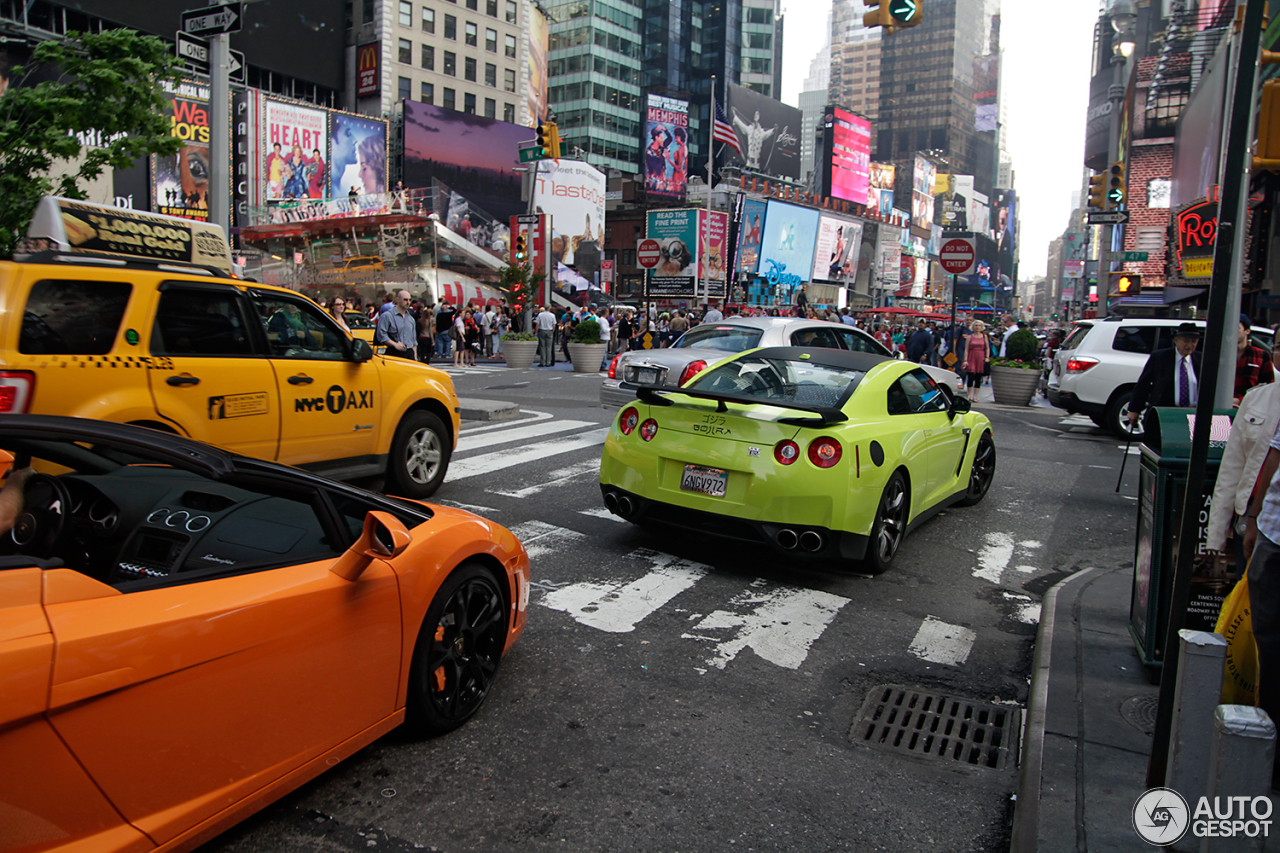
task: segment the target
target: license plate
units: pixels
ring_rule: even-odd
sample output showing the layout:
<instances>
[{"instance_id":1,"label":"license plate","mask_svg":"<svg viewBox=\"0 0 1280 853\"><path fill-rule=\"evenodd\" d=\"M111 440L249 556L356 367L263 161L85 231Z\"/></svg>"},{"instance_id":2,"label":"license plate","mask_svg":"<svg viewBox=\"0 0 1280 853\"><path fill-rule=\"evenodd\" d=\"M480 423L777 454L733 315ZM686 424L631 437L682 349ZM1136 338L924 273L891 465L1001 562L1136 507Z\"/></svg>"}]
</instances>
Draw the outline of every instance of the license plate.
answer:
<instances>
[{"instance_id":1,"label":"license plate","mask_svg":"<svg viewBox=\"0 0 1280 853\"><path fill-rule=\"evenodd\" d=\"M641 384L650 385L657 384L658 378L658 373L656 369L648 368L638 368L635 374L636 378L635 380L637 384Z\"/></svg>"},{"instance_id":2,"label":"license plate","mask_svg":"<svg viewBox=\"0 0 1280 853\"><path fill-rule=\"evenodd\" d=\"M727 489L727 472L723 470L691 465L685 465L680 484L680 489L715 497L724 497Z\"/></svg>"}]
</instances>

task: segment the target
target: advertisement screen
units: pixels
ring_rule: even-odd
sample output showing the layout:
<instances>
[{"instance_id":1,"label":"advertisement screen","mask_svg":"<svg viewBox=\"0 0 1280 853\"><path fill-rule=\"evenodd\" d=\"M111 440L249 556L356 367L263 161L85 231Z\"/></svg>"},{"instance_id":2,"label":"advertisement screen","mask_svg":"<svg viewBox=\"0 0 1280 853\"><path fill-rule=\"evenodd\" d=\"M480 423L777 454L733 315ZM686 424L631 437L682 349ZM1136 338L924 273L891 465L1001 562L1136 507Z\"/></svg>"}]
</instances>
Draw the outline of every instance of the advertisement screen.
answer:
<instances>
[{"instance_id":1,"label":"advertisement screen","mask_svg":"<svg viewBox=\"0 0 1280 853\"><path fill-rule=\"evenodd\" d=\"M723 165L739 165L748 170L774 176L800 179L800 154L799 135L801 130L802 114L800 110L786 105L774 99L733 83L726 83L727 96L726 115L738 138L742 155L727 146L723 153Z\"/></svg>"},{"instance_id":2,"label":"advertisement screen","mask_svg":"<svg viewBox=\"0 0 1280 853\"><path fill-rule=\"evenodd\" d=\"M345 197L354 186L359 194L381 193L386 191L385 171L387 130L385 121L335 112L331 119L330 160L331 170L328 193L331 197Z\"/></svg>"},{"instance_id":3,"label":"advertisement screen","mask_svg":"<svg viewBox=\"0 0 1280 853\"><path fill-rule=\"evenodd\" d=\"M600 266L600 248L603 244L604 228L606 179L603 173L583 161L561 160L538 160L534 196L535 212L549 214L551 218L551 239L552 255L556 261L576 267L578 274L592 282Z\"/></svg>"},{"instance_id":4,"label":"advertisement screen","mask_svg":"<svg viewBox=\"0 0 1280 853\"><path fill-rule=\"evenodd\" d=\"M151 211L158 213L203 221L208 221L209 143L209 89L207 85L186 82L169 91L170 99L165 108L166 117L170 120L171 134L184 141L178 154L170 157L151 156Z\"/></svg>"},{"instance_id":5,"label":"advertisement screen","mask_svg":"<svg viewBox=\"0 0 1280 853\"><path fill-rule=\"evenodd\" d=\"M866 204L869 210L877 210L882 217L888 217L894 209L894 185L896 168L893 164L871 163L869 170L869 186Z\"/></svg>"},{"instance_id":6,"label":"advertisement screen","mask_svg":"<svg viewBox=\"0 0 1280 853\"><path fill-rule=\"evenodd\" d=\"M700 248L698 262L698 275L707 282L708 296L715 298L722 298L726 295L725 290L726 271L725 260L728 229L728 213L702 210L699 214L700 232Z\"/></svg>"},{"instance_id":7,"label":"advertisement screen","mask_svg":"<svg viewBox=\"0 0 1280 853\"><path fill-rule=\"evenodd\" d=\"M870 149L871 126L869 120L836 108L832 111L831 126L832 139L831 154L830 184L826 195L862 204L869 194Z\"/></svg>"},{"instance_id":8,"label":"advertisement screen","mask_svg":"<svg viewBox=\"0 0 1280 853\"><path fill-rule=\"evenodd\" d=\"M946 174L940 173L936 176L935 187L935 223L940 225L946 231L969 230L969 199L972 198L974 180L973 176Z\"/></svg>"},{"instance_id":9,"label":"advertisement screen","mask_svg":"<svg viewBox=\"0 0 1280 853\"><path fill-rule=\"evenodd\" d=\"M648 271L646 285L646 297L694 297L697 280L698 260L696 256L699 211L694 209L675 209L671 210L654 210L647 213L646 237L658 240L661 248L661 259L658 266Z\"/></svg>"},{"instance_id":10,"label":"advertisement screen","mask_svg":"<svg viewBox=\"0 0 1280 853\"><path fill-rule=\"evenodd\" d=\"M527 92L529 115L529 126L536 127L547 114L548 100L548 55L549 33L547 19L535 4L524 5L529 15L527 37L528 56L526 69L527 77Z\"/></svg>"},{"instance_id":11,"label":"advertisement screen","mask_svg":"<svg viewBox=\"0 0 1280 853\"><path fill-rule=\"evenodd\" d=\"M686 192L688 172L688 101L648 94L646 111L645 183L646 193L651 196L683 200Z\"/></svg>"},{"instance_id":12,"label":"advertisement screen","mask_svg":"<svg viewBox=\"0 0 1280 853\"><path fill-rule=\"evenodd\" d=\"M763 224L766 211L766 203L761 201L747 200L743 206L742 224L740 225L736 269L740 272L753 273L757 271L763 234Z\"/></svg>"},{"instance_id":13,"label":"advertisement screen","mask_svg":"<svg viewBox=\"0 0 1280 853\"><path fill-rule=\"evenodd\" d=\"M1016 244L1017 238L1017 202L1015 190L995 190L997 202L994 212L991 236L997 247L998 273L1013 281L1017 256Z\"/></svg>"},{"instance_id":14,"label":"advertisement screen","mask_svg":"<svg viewBox=\"0 0 1280 853\"><path fill-rule=\"evenodd\" d=\"M322 109L268 99L265 103L265 124L259 150L264 152L265 201L324 197L324 174L328 143L327 112ZM378 165L385 189L385 151L382 162Z\"/></svg>"},{"instance_id":15,"label":"advertisement screen","mask_svg":"<svg viewBox=\"0 0 1280 853\"><path fill-rule=\"evenodd\" d=\"M813 259L819 221L819 211L776 201L768 201L761 251L761 261L758 272L762 275L781 280L784 275L797 277L802 281L809 280L813 265Z\"/></svg>"},{"instance_id":16,"label":"advertisement screen","mask_svg":"<svg viewBox=\"0 0 1280 853\"><path fill-rule=\"evenodd\" d=\"M933 222L933 190L936 178L936 166L923 156L916 156L914 165L911 222L918 228L931 229Z\"/></svg>"},{"instance_id":17,"label":"advertisement screen","mask_svg":"<svg viewBox=\"0 0 1280 853\"><path fill-rule=\"evenodd\" d=\"M518 165L518 146L530 138L530 128L409 100L404 102L404 183L407 188L429 187L436 180L503 223L511 216L526 213L525 206L522 202L520 173L512 170Z\"/></svg>"},{"instance_id":18,"label":"advertisement screen","mask_svg":"<svg viewBox=\"0 0 1280 853\"><path fill-rule=\"evenodd\" d=\"M853 281L857 272L863 227L862 222L821 215L815 248L812 280L840 281L845 282Z\"/></svg>"}]
</instances>

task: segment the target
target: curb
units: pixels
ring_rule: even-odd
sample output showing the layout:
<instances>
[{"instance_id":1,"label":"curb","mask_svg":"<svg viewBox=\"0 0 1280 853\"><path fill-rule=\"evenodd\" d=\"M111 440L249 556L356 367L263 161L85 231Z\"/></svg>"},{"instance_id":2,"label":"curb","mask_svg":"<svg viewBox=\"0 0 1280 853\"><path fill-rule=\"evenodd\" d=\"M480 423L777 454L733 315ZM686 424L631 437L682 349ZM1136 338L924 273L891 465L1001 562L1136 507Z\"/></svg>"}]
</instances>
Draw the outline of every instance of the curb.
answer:
<instances>
[{"instance_id":1,"label":"curb","mask_svg":"<svg viewBox=\"0 0 1280 853\"><path fill-rule=\"evenodd\" d=\"M1044 752L1044 739L1047 715L1047 700L1058 594L1068 584L1099 571L1095 566L1073 574L1051 587L1042 601L1041 614L1022 744L1022 758L1017 787L1017 797L1011 834L1010 853L1031 853L1037 849L1038 839L1039 811Z\"/></svg>"},{"instance_id":2,"label":"curb","mask_svg":"<svg viewBox=\"0 0 1280 853\"><path fill-rule=\"evenodd\" d=\"M521 413L520 406L515 403L469 398L459 398L459 415L462 420L479 421L500 421L518 418Z\"/></svg>"}]
</instances>

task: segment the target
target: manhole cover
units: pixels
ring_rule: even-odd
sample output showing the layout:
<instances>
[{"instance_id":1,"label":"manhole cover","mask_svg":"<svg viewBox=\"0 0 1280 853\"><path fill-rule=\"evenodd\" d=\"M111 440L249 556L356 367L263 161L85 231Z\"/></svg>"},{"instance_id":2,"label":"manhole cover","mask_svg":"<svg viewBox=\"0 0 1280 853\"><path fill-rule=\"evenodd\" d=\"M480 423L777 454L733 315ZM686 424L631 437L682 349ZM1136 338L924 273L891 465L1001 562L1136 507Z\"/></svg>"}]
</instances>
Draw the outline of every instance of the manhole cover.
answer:
<instances>
[{"instance_id":1,"label":"manhole cover","mask_svg":"<svg viewBox=\"0 0 1280 853\"><path fill-rule=\"evenodd\" d=\"M980 702L933 693L924 692L897 685L883 685L870 690L850 733L851 740L865 745L930 759L993 769L1004 769L1016 760L1020 708Z\"/></svg>"},{"instance_id":2,"label":"manhole cover","mask_svg":"<svg viewBox=\"0 0 1280 853\"><path fill-rule=\"evenodd\" d=\"M1158 697L1154 695L1138 695L1125 700L1121 705L1121 716L1128 722L1147 736L1152 736L1155 730L1158 705Z\"/></svg>"}]
</instances>

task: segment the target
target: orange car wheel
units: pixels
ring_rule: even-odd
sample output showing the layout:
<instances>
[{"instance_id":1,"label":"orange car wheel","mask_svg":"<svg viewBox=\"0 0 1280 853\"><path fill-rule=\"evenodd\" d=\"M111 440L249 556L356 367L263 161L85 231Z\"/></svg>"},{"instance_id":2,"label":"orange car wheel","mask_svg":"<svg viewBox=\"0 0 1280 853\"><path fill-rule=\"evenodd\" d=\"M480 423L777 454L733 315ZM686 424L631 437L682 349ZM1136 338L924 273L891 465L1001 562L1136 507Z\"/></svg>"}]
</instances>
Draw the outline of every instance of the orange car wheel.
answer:
<instances>
[{"instance_id":1,"label":"orange car wheel","mask_svg":"<svg viewBox=\"0 0 1280 853\"><path fill-rule=\"evenodd\" d=\"M494 681L501 659L507 628L507 611L503 595L492 574L480 565L464 564L451 575L441 587L428 611L418 638L411 668L407 712L408 722L425 734L439 734L458 728L479 709Z\"/></svg>"}]
</instances>

